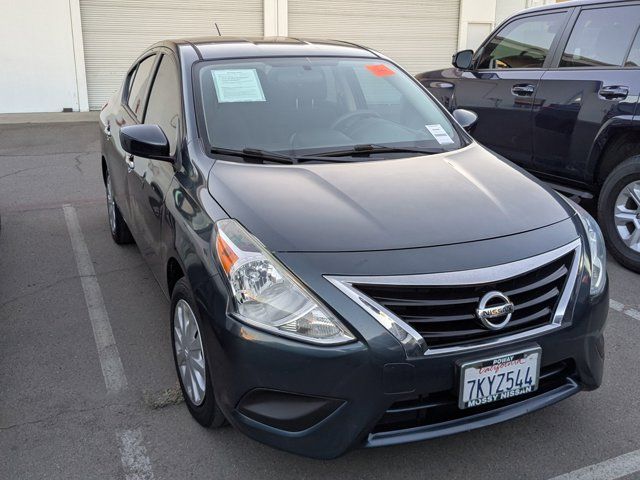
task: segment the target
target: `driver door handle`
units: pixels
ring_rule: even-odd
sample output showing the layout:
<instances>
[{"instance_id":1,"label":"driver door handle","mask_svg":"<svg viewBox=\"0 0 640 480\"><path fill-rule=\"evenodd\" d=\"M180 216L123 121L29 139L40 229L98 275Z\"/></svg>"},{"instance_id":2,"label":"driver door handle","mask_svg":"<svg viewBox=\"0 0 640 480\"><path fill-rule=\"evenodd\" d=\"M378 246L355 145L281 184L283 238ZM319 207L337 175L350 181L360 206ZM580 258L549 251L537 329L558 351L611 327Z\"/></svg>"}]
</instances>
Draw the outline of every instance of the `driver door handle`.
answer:
<instances>
[{"instance_id":1,"label":"driver door handle","mask_svg":"<svg viewBox=\"0 0 640 480\"><path fill-rule=\"evenodd\" d=\"M112 135L111 133L111 129L109 124L108 123L104 129L104 132L107 138L107 139L111 139Z\"/></svg>"},{"instance_id":2,"label":"driver door handle","mask_svg":"<svg viewBox=\"0 0 640 480\"><path fill-rule=\"evenodd\" d=\"M131 173L135 168L135 163L134 156L130 154L126 154L125 159L128 169L128 173Z\"/></svg>"},{"instance_id":3,"label":"driver door handle","mask_svg":"<svg viewBox=\"0 0 640 480\"><path fill-rule=\"evenodd\" d=\"M512 87L511 91L513 95L518 96L530 96L534 93L535 89L535 86L531 84L517 84Z\"/></svg>"},{"instance_id":4,"label":"driver door handle","mask_svg":"<svg viewBox=\"0 0 640 480\"><path fill-rule=\"evenodd\" d=\"M599 96L605 99L610 100L614 100L618 99L621 100L627 98L629 92L629 88L625 86L603 86L599 91Z\"/></svg>"}]
</instances>

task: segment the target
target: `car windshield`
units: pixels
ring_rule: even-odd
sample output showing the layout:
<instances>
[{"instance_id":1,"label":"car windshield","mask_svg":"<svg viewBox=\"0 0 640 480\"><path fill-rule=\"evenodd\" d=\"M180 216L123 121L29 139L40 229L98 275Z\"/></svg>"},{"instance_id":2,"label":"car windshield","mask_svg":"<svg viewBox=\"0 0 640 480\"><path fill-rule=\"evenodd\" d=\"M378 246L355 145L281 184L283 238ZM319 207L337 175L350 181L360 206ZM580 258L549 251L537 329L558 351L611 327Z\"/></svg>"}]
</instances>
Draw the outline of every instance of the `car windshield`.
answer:
<instances>
[{"instance_id":1,"label":"car windshield","mask_svg":"<svg viewBox=\"0 0 640 480\"><path fill-rule=\"evenodd\" d=\"M195 74L200 133L209 148L237 150L252 149L294 156L332 154L347 154L356 147L354 152L383 151L380 147L392 147L397 155L402 148L435 152L458 149L465 142L438 105L406 74L390 63L377 58L358 58L278 57L201 63Z\"/></svg>"}]
</instances>

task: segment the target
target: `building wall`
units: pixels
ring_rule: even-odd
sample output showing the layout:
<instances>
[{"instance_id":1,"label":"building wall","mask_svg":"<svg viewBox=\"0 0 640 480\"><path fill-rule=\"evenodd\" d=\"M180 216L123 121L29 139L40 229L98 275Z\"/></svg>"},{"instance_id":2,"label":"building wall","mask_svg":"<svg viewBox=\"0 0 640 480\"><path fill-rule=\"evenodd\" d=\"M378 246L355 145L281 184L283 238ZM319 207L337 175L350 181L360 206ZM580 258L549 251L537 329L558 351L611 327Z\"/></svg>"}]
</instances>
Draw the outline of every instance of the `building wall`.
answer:
<instances>
[{"instance_id":1,"label":"building wall","mask_svg":"<svg viewBox=\"0 0 640 480\"><path fill-rule=\"evenodd\" d=\"M74 40L72 22L72 11L69 0L0 0L0 113L11 112L54 112L69 108L76 110L80 109L74 50Z\"/></svg>"},{"instance_id":2,"label":"building wall","mask_svg":"<svg viewBox=\"0 0 640 480\"><path fill-rule=\"evenodd\" d=\"M85 69L85 44L87 35L93 35L88 31L83 31L83 20L81 16L81 0L0 0L0 113L15 112L58 112L68 108L77 111L88 111L87 76ZM451 50L477 47L490 31L504 18L526 7L556 2L561 0L461 0L458 21L457 43L452 41ZM289 35L288 11L296 0L263 0L263 21L265 35ZM209 0L212 13L227 4L230 0ZM207 10L203 12L209 29L213 19L221 18L219 13L213 14ZM154 6L154 0L136 0L144 10ZM114 9L121 5L120 1L104 0L104 6L113 5ZM241 33L233 28L227 28L225 33ZM331 36L340 37L342 31L334 31ZM343 0L346 9L351 0ZM412 55L410 51L394 55ZM172 25L167 24L166 32L171 30ZM401 4L402 0L394 0L395 5ZM447 61L441 67L448 67L448 54ZM425 23L424 28L429 30L429 25ZM161 25L155 25L160 30Z\"/></svg>"}]
</instances>

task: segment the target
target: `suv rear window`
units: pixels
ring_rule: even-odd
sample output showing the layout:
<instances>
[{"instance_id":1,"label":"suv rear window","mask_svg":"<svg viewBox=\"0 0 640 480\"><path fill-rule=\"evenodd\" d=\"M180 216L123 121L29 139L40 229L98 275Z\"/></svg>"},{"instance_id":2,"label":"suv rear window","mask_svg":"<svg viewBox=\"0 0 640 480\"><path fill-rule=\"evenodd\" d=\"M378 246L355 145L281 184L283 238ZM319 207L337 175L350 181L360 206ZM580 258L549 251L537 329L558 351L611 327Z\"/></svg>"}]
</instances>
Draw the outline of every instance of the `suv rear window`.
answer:
<instances>
[{"instance_id":1,"label":"suv rear window","mask_svg":"<svg viewBox=\"0 0 640 480\"><path fill-rule=\"evenodd\" d=\"M585 67L622 66L626 55L640 25L640 6L615 7L603 8L586 10L580 13L565 49L559 67Z\"/></svg>"}]
</instances>

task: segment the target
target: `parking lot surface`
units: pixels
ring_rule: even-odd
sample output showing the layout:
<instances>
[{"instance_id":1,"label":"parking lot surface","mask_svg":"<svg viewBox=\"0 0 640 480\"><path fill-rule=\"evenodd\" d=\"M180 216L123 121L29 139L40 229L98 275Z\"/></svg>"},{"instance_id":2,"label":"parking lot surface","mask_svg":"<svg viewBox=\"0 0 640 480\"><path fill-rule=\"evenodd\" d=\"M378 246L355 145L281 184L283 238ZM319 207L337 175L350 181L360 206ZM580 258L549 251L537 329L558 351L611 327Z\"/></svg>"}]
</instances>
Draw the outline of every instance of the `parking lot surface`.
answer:
<instances>
[{"instance_id":1,"label":"parking lot surface","mask_svg":"<svg viewBox=\"0 0 640 480\"><path fill-rule=\"evenodd\" d=\"M278 451L246 438L230 427L206 431L193 420L174 392L177 381L172 361L167 302L135 246L117 247L110 238L100 170L98 129L95 123L0 125L0 456L0 479L58 478L63 479L118 478L136 479L231 478L448 478L521 478L546 479L565 474L568 480L582 478L640 478L640 376L638 368L640 337L640 277L609 260L612 305L606 336L607 359L603 386L595 392L581 393L556 405L500 425L431 441L378 449L359 449L333 461L311 460ZM121 364L105 371L105 361L118 360Z\"/></svg>"}]
</instances>

